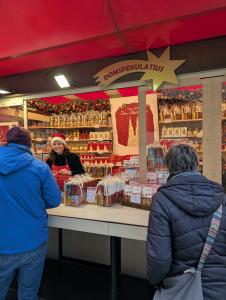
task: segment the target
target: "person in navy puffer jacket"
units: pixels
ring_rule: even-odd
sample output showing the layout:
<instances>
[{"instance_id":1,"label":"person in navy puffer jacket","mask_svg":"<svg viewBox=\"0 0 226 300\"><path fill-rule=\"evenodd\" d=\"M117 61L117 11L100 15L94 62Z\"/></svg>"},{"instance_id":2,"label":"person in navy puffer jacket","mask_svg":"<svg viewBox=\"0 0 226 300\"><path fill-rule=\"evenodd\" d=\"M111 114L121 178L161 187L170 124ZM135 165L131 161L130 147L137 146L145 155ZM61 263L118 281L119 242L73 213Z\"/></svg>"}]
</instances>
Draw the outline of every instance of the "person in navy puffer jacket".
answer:
<instances>
[{"instance_id":1,"label":"person in navy puffer jacket","mask_svg":"<svg viewBox=\"0 0 226 300\"><path fill-rule=\"evenodd\" d=\"M48 166L44 163L34 158L30 150L31 144L31 139L29 131L18 127L14 127L7 132L7 146L0 146L0 300L4 300L11 282L18 269L18 299L23 300L27 299L34 300L38 299L37 295L43 270L47 247L48 234L46 209L56 207L61 203L61 195L57 184Z\"/></svg>"},{"instance_id":2,"label":"person in navy puffer jacket","mask_svg":"<svg viewBox=\"0 0 226 300\"><path fill-rule=\"evenodd\" d=\"M202 273L202 281L204 300L226 300L226 210L224 194L222 186L215 182L208 179L198 172L198 159L194 148L188 145L177 145L169 150L165 158L166 163L170 174L167 183L159 188L157 192L154 196L150 211L147 241L147 265L149 282L154 286L159 286L165 277L180 275L187 269L197 266L208 232L212 218L213 213L223 204L223 212L219 230L215 242L205 263Z\"/></svg>"}]
</instances>

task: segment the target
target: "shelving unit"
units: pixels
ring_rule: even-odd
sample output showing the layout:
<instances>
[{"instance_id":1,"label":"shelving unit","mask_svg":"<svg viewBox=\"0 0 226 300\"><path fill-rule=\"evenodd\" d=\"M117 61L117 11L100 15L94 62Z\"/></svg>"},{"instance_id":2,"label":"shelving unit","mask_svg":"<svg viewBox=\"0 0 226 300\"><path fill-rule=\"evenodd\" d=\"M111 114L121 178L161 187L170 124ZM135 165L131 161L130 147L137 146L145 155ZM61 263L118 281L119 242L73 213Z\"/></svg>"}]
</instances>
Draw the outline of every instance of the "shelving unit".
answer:
<instances>
[{"instance_id":1,"label":"shelving unit","mask_svg":"<svg viewBox=\"0 0 226 300\"><path fill-rule=\"evenodd\" d=\"M30 121L28 128L31 132L32 136L33 151L36 157L43 160L47 158L51 150L51 138L54 133L59 132L66 136L67 147L69 148L71 152L79 155L82 163L86 171L94 177L99 179L112 171L112 169L109 158L114 150L112 149L113 143L113 137L110 114L103 112L95 113L94 111L92 118L88 120L88 125L80 123L80 121L86 122L86 113L82 113L81 115L77 114L79 122L79 126L74 124L73 119L75 115L69 114L49 116L49 120L42 122L36 122ZM51 126L57 120L57 125L62 124L62 126ZM68 124L65 127L65 122L61 122L66 119ZM90 117L90 112L88 112L88 113Z\"/></svg>"},{"instance_id":2,"label":"shelving unit","mask_svg":"<svg viewBox=\"0 0 226 300\"><path fill-rule=\"evenodd\" d=\"M190 99L185 97L182 99L165 99L159 102L159 136L161 141L165 148L169 148L173 145L180 142L184 143L189 142L195 147L200 159L200 165L202 165L203 153L203 145L202 141L203 137L202 121L203 123L202 114L202 108L203 104L201 99Z\"/></svg>"}]
</instances>

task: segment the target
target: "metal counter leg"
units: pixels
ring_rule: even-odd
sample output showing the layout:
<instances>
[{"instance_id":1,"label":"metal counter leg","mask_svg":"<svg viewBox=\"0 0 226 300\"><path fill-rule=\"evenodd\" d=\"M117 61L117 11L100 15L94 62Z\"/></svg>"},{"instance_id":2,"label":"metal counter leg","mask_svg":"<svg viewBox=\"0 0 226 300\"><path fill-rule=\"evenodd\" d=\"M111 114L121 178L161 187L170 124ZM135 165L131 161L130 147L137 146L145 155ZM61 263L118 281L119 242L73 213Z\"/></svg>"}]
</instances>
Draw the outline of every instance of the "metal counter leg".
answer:
<instances>
[{"instance_id":1,"label":"metal counter leg","mask_svg":"<svg viewBox=\"0 0 226 300\"><path fill-rule=\"evenodd\" d=\"M111 256L111 300L117 300L119 295L119 274L121 271L121 238L119 237L115 237L111 236L110 238Z\"/></svg>"},{"instance_id":2,"label":"metal counter leg","mask_svg":"<svg viewBox=\"0 0 226 300\"><path fill-rule=\"evenodd\" d=\"M62 260L62 246L63 248L62 241L62 228L58 228L58 260Z\"/></svg>"}]
</instances>

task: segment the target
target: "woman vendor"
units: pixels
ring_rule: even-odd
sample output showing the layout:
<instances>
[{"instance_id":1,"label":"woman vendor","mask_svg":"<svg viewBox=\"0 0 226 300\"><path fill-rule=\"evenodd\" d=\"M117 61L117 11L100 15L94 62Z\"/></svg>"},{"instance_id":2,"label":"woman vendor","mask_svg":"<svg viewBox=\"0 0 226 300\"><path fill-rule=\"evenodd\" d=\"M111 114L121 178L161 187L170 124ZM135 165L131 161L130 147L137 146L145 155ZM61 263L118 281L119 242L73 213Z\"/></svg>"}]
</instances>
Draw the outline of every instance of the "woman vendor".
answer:
<instances>
[{"instance_id":1,"label":"woman vendor","mask_svg":"<svg viewBox=\"0 0 226 300\"><path fill-rule=\"evenodd\" d=\"M51 143L52 151L51 149L50 155L46 162L49 166L52 171L53 175L54 175L59 186L62 191L64 190L64 182L69 179L70 176L78 174L83 174L84 170L80 160L79 156L75 154L70 152L70 151L67 147L66 141L66 137L63 134L57 133L52 136Z\"/></svg>"}]
</instances>

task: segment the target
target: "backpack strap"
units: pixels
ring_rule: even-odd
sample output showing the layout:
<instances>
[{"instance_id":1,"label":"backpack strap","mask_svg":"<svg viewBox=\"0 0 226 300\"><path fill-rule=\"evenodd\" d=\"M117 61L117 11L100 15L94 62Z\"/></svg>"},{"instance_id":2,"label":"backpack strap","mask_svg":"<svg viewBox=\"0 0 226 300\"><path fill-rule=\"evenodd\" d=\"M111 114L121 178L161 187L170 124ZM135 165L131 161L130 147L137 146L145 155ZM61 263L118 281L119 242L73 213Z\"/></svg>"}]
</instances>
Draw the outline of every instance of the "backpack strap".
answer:
<instances>
[{"instance_id":1,"label":"backpack strap","mask_svg":"<svg viewBox=\"0 0 226 300\"><path fill-rule=\"evenodd\" d=\"M197 271L202 272L203 267L205 262L214 243L215 239L217 235L221 220L222 214L222 205L214 212L211 223L206 240L203 248L202 252L197 269Z\"/></svg>"}]
</instances>

